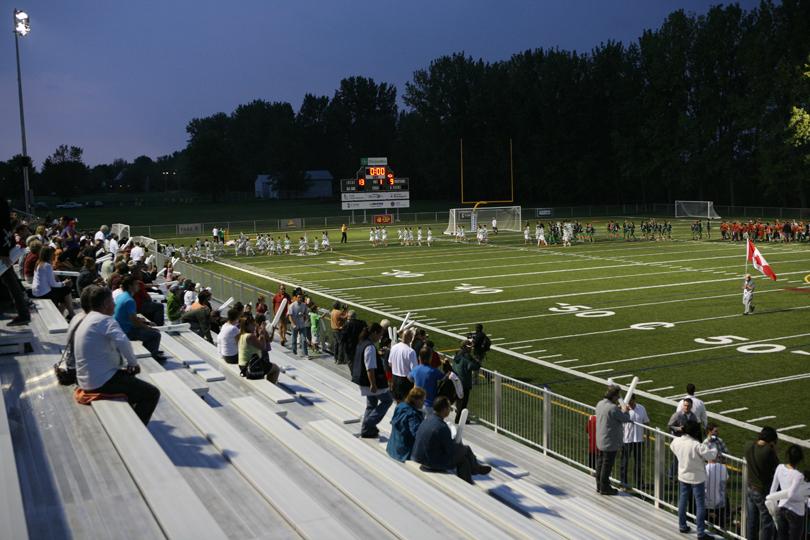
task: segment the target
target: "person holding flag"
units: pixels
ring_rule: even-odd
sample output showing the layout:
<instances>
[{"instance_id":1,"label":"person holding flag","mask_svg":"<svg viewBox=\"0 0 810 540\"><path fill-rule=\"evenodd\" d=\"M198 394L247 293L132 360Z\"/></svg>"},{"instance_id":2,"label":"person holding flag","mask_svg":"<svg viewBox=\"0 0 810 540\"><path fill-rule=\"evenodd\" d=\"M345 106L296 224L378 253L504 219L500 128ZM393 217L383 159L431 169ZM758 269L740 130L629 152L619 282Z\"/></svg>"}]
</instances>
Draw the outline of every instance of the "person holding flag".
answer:
<instances>
[{"instance_id":1,"label":"person holding flag","mask_svg":"<svg viewBox=\"0 0 810 540\"><path fill-rule=\"evenodd\" d=\"M744 311L743 315L748 315L754 312L755 307L753 304L753 298L755 287L751 274L746 274L743 287L743 299Z\"/></svg>"},{"instance_id":2,"label":"person holding flag","mask_svg":"<svg viewBox=\"0 0 810 540\"><path fill-rule=\"evenodd\" d=\"M749 260L755 269L759 271L764 275L775 281L777 277L765 259L753 243L749 237L747 243L746 271ZM743 299L744 311L743 315L747 315L753 313L754 309L753 300L755 285L751 275L746 273L743 287Z\"/></svg>"}]
</instances>

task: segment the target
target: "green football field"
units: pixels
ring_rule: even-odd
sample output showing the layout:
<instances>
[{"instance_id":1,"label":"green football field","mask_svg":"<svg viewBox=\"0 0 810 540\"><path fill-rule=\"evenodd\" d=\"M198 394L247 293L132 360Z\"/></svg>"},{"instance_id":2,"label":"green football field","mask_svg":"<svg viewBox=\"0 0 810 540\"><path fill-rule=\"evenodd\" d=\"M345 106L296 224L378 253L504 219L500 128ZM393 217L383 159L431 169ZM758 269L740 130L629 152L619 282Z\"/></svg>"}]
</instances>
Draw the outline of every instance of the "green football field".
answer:
<instances>
[{"instance_id":1,"label":"green football field","mask_svg":"<svg viewBox=\"0 0 810 540\"><path fill-rule=\"evenodd\" d=\"M317 296L319 292L351 302L368 321L408 314L426 328L441 349L451 352L476 323L482 323L494 342L486 367L593 404L607 378L626 384L637 375L643 402L654 405L656 425L664 425L670 410L650 396L673 398L682 394L686 383L695 383L709 410L737 421L777 427L785 435L810 440L810 409L805 405L810 383L810 245L765 243L758 246L780 278L774 282L756 274L755 315L742 316L742 284L746 245L716 240L692 241L688 221L674 221L673 241L629 241L606 239L605 221L597 221L597 242L539 248L524 245L522 234L502 232L487 245L454 242L442 236L443 225L434 224L435 246L399 246L395 226L389 228L389 247L371 247L366 228L353 229L348 244L338 245L339 233L330 231L334 252L311 255L234 257L232 253L211 268L270 290L275 287L272 279L298 284Z\"/></svg>"}]
</instances>

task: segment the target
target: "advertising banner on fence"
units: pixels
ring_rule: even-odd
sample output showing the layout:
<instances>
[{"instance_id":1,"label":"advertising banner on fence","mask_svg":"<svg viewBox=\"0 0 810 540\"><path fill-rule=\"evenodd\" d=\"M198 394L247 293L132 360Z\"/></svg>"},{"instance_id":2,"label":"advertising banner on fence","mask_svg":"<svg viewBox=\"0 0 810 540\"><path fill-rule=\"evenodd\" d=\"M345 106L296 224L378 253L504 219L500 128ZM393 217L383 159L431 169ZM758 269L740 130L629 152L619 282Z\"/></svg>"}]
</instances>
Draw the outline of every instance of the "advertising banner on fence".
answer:
<instances>
[{"instance_id":1,"label":"advertising banner on fence","mask_svg":"<svg viewBox=\"0 0 810 540\"><path fill-rule=\"evenodd\" d=\"M177 235L193 235L202 233L202 223L191 223L189 224L177 224Z\"/></svg>"},{"instance_id":2,"label":"advertising banner on fence","mask_svg":"<svg viewBox=\"0 0 810 540\"><path fill-rule=\"evenodd\" d=\"M553 216L553 209L551 208L537 208L535 209L536 213L536 217L549 217Z\"/></svg>"},{"instance_id":3,"label":"advertising banner on fence","mask_svg":"<svg viewBox=\"0 0 810 540\"><path fill-rule=\"evenodd\" d=\"M302 218L291 218L289 219L283 219L279 220L279 229L302 229Z\"/></svg>"},{"instance_id":4,"label":"advertising banner on fence","mask_svg":"<svg viewBox=\"0 0 810 540\"><path fill-rule=\"evenodd\" d=\"M342 210L380 209L387 208L408 208L410 205L410 200L375 201L365 200L363 201L344 201L342 204Z\"/></svg>"},{"instance_id":5,"label":"advertising banner on fence","mask_svg":"<svg viewBox=\"0 0 810 540\"><path fill-rule=\"evenodd\" d=\"M373 216L373 223L377 225L389 224L393 224L393 214L384 214L380 215L378 214Z\"/></svg>"}]
</instances>

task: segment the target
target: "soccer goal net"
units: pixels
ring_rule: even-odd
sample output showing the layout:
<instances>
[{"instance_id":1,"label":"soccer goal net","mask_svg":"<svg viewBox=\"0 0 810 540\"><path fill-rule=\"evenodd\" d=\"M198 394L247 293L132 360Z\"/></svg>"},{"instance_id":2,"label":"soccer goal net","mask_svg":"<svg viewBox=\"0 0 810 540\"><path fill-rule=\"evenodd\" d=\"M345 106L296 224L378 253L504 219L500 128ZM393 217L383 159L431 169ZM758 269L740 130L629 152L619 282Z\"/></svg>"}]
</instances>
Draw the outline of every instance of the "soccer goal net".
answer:
<instances>
[{"instance_id":1,"label":"soccer goal net","mask_svg":"<svg viewBox=\"0 0 810 540\"><path fill-rule=\"evenodd\" d=\"M112 234L116 234L118 239L130 238L130 226L126 224L116 223L111 224L110 233Z\"/></svg>"},{"instance_id":2,"label":"soccer goal net","mask_svg":"<svg viewBox=\"0 0 810 540\"><path fill-rule=\"evenodd\" d=\"M459 226L462 226L468 231L476 229L478 225L486 225L489 229L492 225L492 220L495 219L499 230L514 231L519 232L521 229L521 206L509 206L507 207L491 207L474 209L468 208L458 208L450 209L449 214L449 220L447 228L444 232L445 235L455 235Z\"/></svg>"},{"instance_id":3,"label":"soccer goal net","mask_svg":"<svg viewBox=\"0 0 810 540\"><path fill-rule=\"evenodd\" d=\"M675 201L675 218L695 218L718 219L721 217L716 212L712 201L679 201Z\"/></svg>"}]
</instances>

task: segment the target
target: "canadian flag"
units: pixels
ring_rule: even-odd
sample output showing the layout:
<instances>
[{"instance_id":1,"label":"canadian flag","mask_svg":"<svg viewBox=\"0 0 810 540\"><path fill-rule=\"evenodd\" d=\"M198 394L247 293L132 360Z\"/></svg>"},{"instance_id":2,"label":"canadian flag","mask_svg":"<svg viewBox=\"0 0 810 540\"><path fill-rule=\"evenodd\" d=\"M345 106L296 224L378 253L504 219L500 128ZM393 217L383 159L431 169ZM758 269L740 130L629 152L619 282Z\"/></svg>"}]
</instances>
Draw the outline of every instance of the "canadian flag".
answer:
<instances>
[{"instance_id":1,"label":"canadian flag","mask_svg":"<svg viewBox=\"0 0 810 540\"><path fill-rule=\"evenodd\" d=\"M751 262L754 268L770 278L772 280L776 280L777 276L773 271L770 266L750 239L747 240L747 260Z\"/></svg>"}]
</instances>

